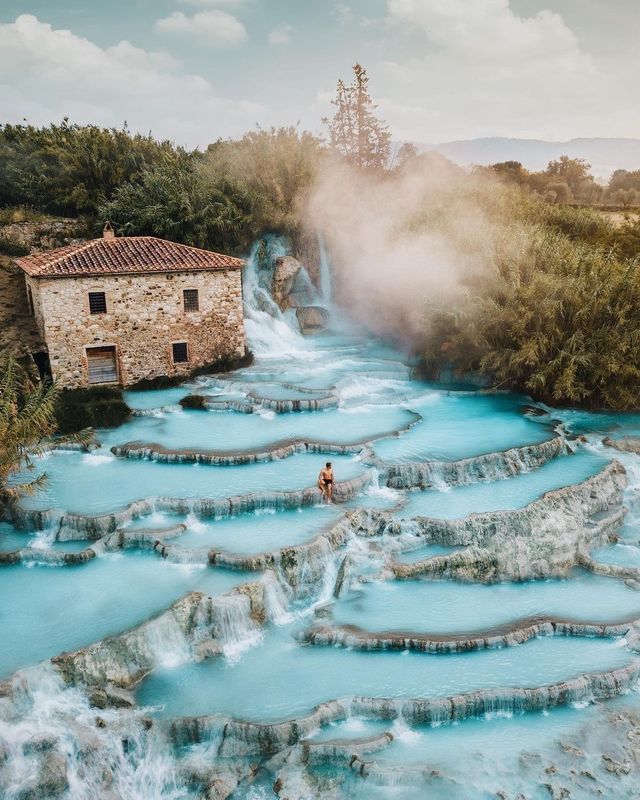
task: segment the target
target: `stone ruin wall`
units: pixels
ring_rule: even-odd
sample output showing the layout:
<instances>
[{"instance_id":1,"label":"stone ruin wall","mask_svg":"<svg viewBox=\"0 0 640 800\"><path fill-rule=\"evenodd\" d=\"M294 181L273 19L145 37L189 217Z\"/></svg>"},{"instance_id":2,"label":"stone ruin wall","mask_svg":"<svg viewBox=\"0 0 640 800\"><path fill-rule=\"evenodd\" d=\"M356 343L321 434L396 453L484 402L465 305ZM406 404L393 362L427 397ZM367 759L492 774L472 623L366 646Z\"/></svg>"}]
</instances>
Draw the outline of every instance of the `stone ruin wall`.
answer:
<instances>
[{"instance_id":1,"label":"stone ruin wall","mask_svg":"<svg viewBox=\"0 0 640 800\"><path fill-rule=\"evenodd\" d=\"M24 279L22 271L13 264L9 258L0 256L0 354L10 354L20 359L30 356L31 353L46 350L45 346L35 321L29 310Z\"/></svg>"},{"instance_id":2,"label":"stone ruin wall","mask_svg":"<svg viewBox=\"0 0 640 800\"><path fill-rule=\"evenodd\" d=\"M25 287L24 274L13 262L12 257L0 253L0 354L10 354L20 358L30 357L32 353L46 350L40 331L29 309ZM76 219L50 218L37 221L17 221L0 225L0 242L4 241L23 247L33 253L82 241L79 237L85 233Z\"/></svg>"},{"instance_id":3,"label":"stone ruin wall","mask_svg":"<svg viewBox=\"0 0 640 800\"><path fill-rule=\"evenodd\" d=\"M32 290L34 304L48 347L53 375L66 388L85 387L87 383L86 347L116 346L120 379L124 385L160 376L181 376L223 357L239 357L245 354L241 270L224 271L47 279L26 279ZM106 293L107 313L103 315L89 314L88 292L101 291ZM198 289L200 311L184 313L183 289ZM173 364L171 343L188 341L189 362Z\"/></svg>"}]
</instances>

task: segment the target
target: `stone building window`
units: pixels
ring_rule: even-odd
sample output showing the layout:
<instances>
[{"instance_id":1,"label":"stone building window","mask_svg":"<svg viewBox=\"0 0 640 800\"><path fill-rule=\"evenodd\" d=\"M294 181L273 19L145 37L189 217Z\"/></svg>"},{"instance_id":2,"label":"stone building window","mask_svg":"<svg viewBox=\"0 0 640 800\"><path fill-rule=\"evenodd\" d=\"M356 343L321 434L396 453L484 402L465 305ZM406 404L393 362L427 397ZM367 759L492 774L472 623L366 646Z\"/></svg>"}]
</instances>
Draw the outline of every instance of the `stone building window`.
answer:
<instances>
[{"instance_id":1,"label":"stone building window","mask_svg":"<svg viewBox=\"0 0 640 800\"><path fill-rule=\"evenodd\" d=\"M183 289L184 312L195 312L199 311L199 297L197 289Z\"/></svg>"},{"instance_id":2,"label":"stone building window","mask_svg":"<svg viewBox=\"0 0 640 800\"><path fill-rule=\"evenodd\" d=\"M29 311L31 315L35 315L35 311L32 292L30 286L27 286L27 299Z\"/></svg>"},{"instance_id":3,"label":"stone building window","mask_svg":"<svg viewBox=\"0 0 640 800\"><path fill-rule=\"evenodd\" d=\"M107 311L106 296L104 292L89 292L88 296L89 298L89 309L91 314L105 314Z\"/></svg>"},{"instance_id":4,"label":"stone building window","mask_svg":"<svg viewBox=\"0 0 640 800\"><path fill-rule=\"evenodd\" d=\"M188 346L187 342L177 342L172 344L173 360L174 363L185 363L189 361Z\"/></svg>"}]
</instances>

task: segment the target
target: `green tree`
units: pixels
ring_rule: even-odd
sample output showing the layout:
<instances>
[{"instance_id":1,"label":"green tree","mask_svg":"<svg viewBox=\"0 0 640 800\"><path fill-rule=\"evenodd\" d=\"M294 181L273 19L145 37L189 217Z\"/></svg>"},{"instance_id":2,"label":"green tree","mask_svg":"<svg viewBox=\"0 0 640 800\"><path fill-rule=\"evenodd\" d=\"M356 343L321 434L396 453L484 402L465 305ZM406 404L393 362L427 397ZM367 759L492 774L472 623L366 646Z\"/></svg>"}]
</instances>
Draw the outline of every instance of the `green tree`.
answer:
<instances>
[{"instance_id":1,"label":"green tree","mask_svg":"<svg viewBox=\"0 0 640 800\"><path fill-rule=\"evenodd\" d=\"M332 119L324 118L323 122L328 128L332 147L351 164L363 168L385 169L389 162L391 136L385 123L379 120L375 113L377 107L373 102L368 89L369 80L364 67L358 63L353 67L354 79L348 86L342 79L338 81L336 95L332 102L336 110Z\"/></svg>"},{"instance_id":2,"label":"green tree","mask_svg":"<svg viewBox=\"0 0 640 800\"><path fill-rule=\"evenodd\" d=\"M620 169L613 172L609 181L606 194L606 198L608 202L612 202L617 204L614 196L619 190L627 191L634 190L640 193L640 170L629 171L624 169Z\"/></svg>"},{"instance_id":3,"label":"green tree","mask_svg":"<svg viewBox=\"0 0 640 800\"><path fill-rule=\"evenodd\" d=\"M0 125L0 205L25 205L50 213L94 216L100 205L111 198L116 188L126 181L136 181L147 168L162 157L176 150L170 142L158 142L150 136L132 135L126 127L108 129L93 125L81 126L71 124L66 119L60 124L38 128L28 125Z\"/></svg>"},{"instance_id":4,"label":"green tree","mask_svg":"<svg viewBox=\"0 0 640 800\"><path fill-rule=\"evenodd\" d=\"M589 198L593 195L593 188L596 184L594 179L590 172L591 165L583 159L573 159L563 154L558 160L550 161L544 174L548 177L550 182L555 184L566 183L574 199L580 202L590 202ZM557 202L567 202L558 198Z\"/></svg>"},{"instance_id":5,"label":"green tree","mask_svg":"<svg viewBox=\"0 0 640 800\"><path fill-rule=\"evenodd\" d=\"M5 358L0 364L0 508L21 494L32 494L46 484L46 474L41 474L31 480L26 479L27 474L36 470L36 457L46 452L48 439L56 432L56 407L58 391L55 385L34 382L24 368L13 358ZM90 437L86 431L71 439L78 442L84 442ZM22 481L15 482L10 479L15 474L26 476Z\"/></svg>"},{"instance_id":6,"label":"green tree","mask_svg":"<svg viewBox=\"0 0 640 800\"><path fill-rule=\"evenodd\" d=\"M296 237L300 224L300 210L312 185L325 150L321 140L309 133L292 126L265 130L260 129L247 133L239 140L221 140L209 146L202 163L202 175L205 181L214 184L223 179L243 188L250 200L255 233L276 232Z\"/></svg>"},{"instance_id":7,"label":"green tree","mask_svg":"<svg viewBox=\"0 0 640 800\"><path fill-rule=\"evenodd\" d=\"M493 164L489 169L497 175L499 179L507 183L515 184L523 187L527 182L529 175L528 171L524 168L521 162L512 160Z\"/></svg>"},{"instance_id":8,"label":"green tree","mask_svg":"<svg viewBox=\"0 0 640 800\"><path fill-rule=\"evenodd\" d=\"M153 235L198 247L224 251L241 251L247 246L256 233L253 221L251 202L246 189L228 177L215 175L204 178L202 171L202 155L179 152L144 170L138 182L126 182L116 190L112 201L100 207L100 217L115 224L119 232L126 235Z\"/></svg>"},{"instance_id":9,"label":"green tree","mask_svg":"<svg viewBox=\"0 0 640 800\"><path fill-rule=\"evenodd\" d=\"M487 375L495 386L523 391L547 403L595 408L632 409L640 407L640 276L638 262L621 260L615 254L583 242L577 242L543 227L533 237L529 247L515 258L498 256L496 276L485 293L471 297L455 315L440 313L430 328L426 362L431 372L437 371L437 364L448 363L461 371L476 369Z\"/></svg>"}]
</instances>

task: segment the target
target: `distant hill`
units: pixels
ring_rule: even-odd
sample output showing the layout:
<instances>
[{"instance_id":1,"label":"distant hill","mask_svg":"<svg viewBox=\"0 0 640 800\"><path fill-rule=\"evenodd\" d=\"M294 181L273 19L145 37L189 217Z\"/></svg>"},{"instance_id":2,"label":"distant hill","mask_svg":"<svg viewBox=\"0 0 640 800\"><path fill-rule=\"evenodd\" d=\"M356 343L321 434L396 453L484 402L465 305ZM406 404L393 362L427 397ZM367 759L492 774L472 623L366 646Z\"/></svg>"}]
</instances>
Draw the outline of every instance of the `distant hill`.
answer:
<instances>
[{"instance_id":1,"label":"distant hill","mask_svg":"<svg viewBox=\"0 0 640 800\"><path fill-rule=\"evenodd\" d=\"M615 169L640 169L640 139L630 138L577 138L564 142L498 137L490 137L468 140L452 141L434 145L415 143L419 151L436 150L454 162L463 165L479 164L486 165L502 161L513 160L520 161L527 169L538 171L546 168L548 162L562 155L567 155L573 158L584 158L591 164L593 174L606 180Z\"/></svg>"}]
</instances>

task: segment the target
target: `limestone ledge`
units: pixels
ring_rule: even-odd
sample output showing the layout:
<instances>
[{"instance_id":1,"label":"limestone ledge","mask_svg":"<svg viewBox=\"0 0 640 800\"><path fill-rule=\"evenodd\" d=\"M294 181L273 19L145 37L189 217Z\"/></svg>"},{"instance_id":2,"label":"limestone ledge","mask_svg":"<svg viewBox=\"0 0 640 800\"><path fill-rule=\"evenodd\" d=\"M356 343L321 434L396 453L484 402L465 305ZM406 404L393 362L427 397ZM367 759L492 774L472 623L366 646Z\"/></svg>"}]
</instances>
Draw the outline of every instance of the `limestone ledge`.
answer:
<instances>
[{"instance_id":1,"label":"limestone ledge","mask_svg":"<svg viewBox=\"0 0 640 800\"><path fill-rule=\"evenodd\" d=\"M614 448L622 452L626 452L636 454L640 454L640 437L636 436L626 436L617 439L613 439L609 437L605 437L602 442L605 446Z\"/></svg>"},{"instance_id":2,"label":"limestone ledge","mask_svg":"<svg viewBox=\"0 0 640 800\"><path fill-rule=\"evenodd\" d=\"M56 509L42 510L26 509L18 504L13 504L8 510L8 517L18 529L36 531L57 527L57 540L62 541L74 539L99 539L109 533L113 533L131 520L150 515L156 511L181 515L193 513L202 518L211 519L221 519L262 509L282 510L313 506L322 502L322 494L316 486L300 490L259 492L218 499L210 498L159 498L134 501L118 512L99 515L84 515L68 514ZM334 489L334 499L338 504L354 498L371 484L372 476L368 471L349 480L336 482Z\"/></svg>"},{"instance_id":3,"label":"limestone ledge","mask_svg":"<svg viewBox=\"0 0 640 800\"><path fill-rule=\"evenodd\" d=\"M381 477L388 487L396 489L421 488L432 488L444 484L452 486L505 478L539 467L558 456L572 452L572 448L562 435L540 443L509 449L505 451L487 454L456 461L436 461L390 464L381 460L376 464L381 472Z\"/></svg>"},{"instance_id":4,"label":"limestone ledge","mask_svg":"<svg viewBox=\"0 0 640 800\"><path fill-rule=\"evenodd\" d=\"M317 453L338 455L345 454L361 455L366 464L378 467L383 463L372 453L371 442L398 436L422 421L422 416L411 411L411 419L399 429L378 434L372 439L367 438L344 444L318 440L293 439L281 441L257 450L251 449L228 451L199 450L188 448L168 448L160 444L134 441L111 447L111 452L117 457L152 460L162 463L196 463L219 466L231 466L268 461L279 460L299 453ZM213 401L225 406L236 401Z\"/></svg>"},{"instance_id":5,"label":"limestone ledge","mask_svg":"<svg viewBox=\"0 0 640 800\"><path fill-rule=\"evenodd\" d=\"M640 659L636 659L628 666L604 672L583 674L573 679L531 688L512 687L480 690L452 696L426 699L418 698L413 699L352 697L329 701L316 706L310 714L286 721L267 724L237 720L219 715L177 718L167 723L170 735L176 745L185 746L212 740L219 741L218 756L223 757L258 755L263 756L273 755L306 739L318 728L353 717L382 720L401 719L410 725L447 724L493 713L517 713L546 710L579 702L608 699L628 691L640 679Z\"/></svg>"},{"instance_id":6,"label":"limestone ledge","mask_svg":"<svg viewBox=\"0 0 640 800\"><path fill-rule=\"evenodd\" d=\"M262 580L246 583L220 596L212 597L200 592L191 592L176 601L166 610L135 627L72 652L66 652L52 658L51 663L68 684L81 685L90 689L111 686L121 689L131 689L162 663L168 651L185 661L221 654L226 641L228 620L231 616L243 627L248 628L264 624L269 618L269 577Z\"/></svg>"},{"instance_id":7,"label":"limestone ledge","mask_svg":"<svg viewBox=\"0 0 640 800\"><path fill-rule=\"evenodd\" d=\"M436 634L396 631L370 632L353 625L334 625L323 623L315 624L301 634L301 640L308 644L320 646L338 646L367 651L394 650L407 650L437 654L457 653L516 646L541 636L564 636L598 638L614 638L628 636L627 643L631 650L640 651L638 633L640 629L640 618L634 618L615 623L604 624L543 616L519 620L485 631L480 631L462 635L458 634L440 635Z\"/></svg>"},{"instance_id":8,"label":"limestone ledge","mask_svg":"<svg viewBox=\"0 0 640 800\"><path fill-rule=\"evenodd\" d=\"M199 451L191 449L170 449L158 444L134 441L112 447L111 452L118 457L133 459L144 459L164 463L195 463L219 466L231 466L280 460L295 454L315 453L335 455L369 453L365 443L342 445L313 441L294 440L274 444L261 450L244 450L232 452L208 451Z\"/></svg>"},{"instance_id":9,"label":"limestone ledge","mask_svg":"<svg viewBox=\"0 0 640 800\"><path fill-rule=\"evenodd\" d=\"M411 533L424 539L424 543L467 548L450 554L436 556L412 563L401 563L390 559L387 569L395 579L410 579L419 577L446 578L467 581L493 582L501 580L525 580L566 575L571 568L579 564L589 549L616 540L616 530L622 523L626 511L622 505L622 494L627 482L626 472L619 462L613 461L594 476L581 483L548 492L523 508L501 511L472 514L457 520L445 520L420 517L407 521L394 519L388 512L361 509L352 516L352 523L360 535L401 535L410 526Z\"/></svg>"},{"instance_id":10,"label":"limestone ledge","mask_svg":"<svg viewBox=\"0 0 640 800\"><path fill-rule=\"evenodd\" d=\"M387 572L396 579L424 577L473 581L520 580L564 575L577 564L597 571L589 562L588 549L615 539L615 530L623 521L624 509L619 505L626 480L624 469L614 461L595 476L582 483L545 494L525 508L471 515L458 520L429 519L399 520L389 511L358 509L349 512L334 525L301 544L249 555L217 549L180 547L179 537L187 528L181 524L162 529L128 529L121 526L133 518L150 514L154 509L185 514L191 511L210 518L223 518L260 507L289 508L292 501L308 506L320 502L319 490L246 496L216 501L189 501L165 499L135 503L123 512L97 517L60 516L58 539L95 539L93 545L78 553L24 549L0 555L0 564L12 564L21 560L63 564L83 563L108 549L146 548L174 562L207 564L233 569L259 571L275 569L288 585L299 588L301 574L305 574L311 586L315 579L320 579L329 560L353 537L401 536L409 523L411 534L427 542L466 548L409 564L388 560ZM367 475L336 486L336 496L354 496L360 492ZM629 581L638 579L637 571L604 566L598 570ZM338 571L338 582L347 586L350 572L346 557ZM27 522L52 525L45 512L32 512Z\"/></svg>"}]
</instances>

